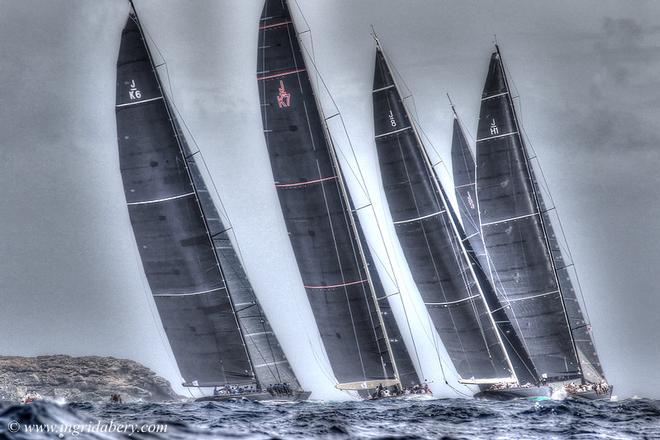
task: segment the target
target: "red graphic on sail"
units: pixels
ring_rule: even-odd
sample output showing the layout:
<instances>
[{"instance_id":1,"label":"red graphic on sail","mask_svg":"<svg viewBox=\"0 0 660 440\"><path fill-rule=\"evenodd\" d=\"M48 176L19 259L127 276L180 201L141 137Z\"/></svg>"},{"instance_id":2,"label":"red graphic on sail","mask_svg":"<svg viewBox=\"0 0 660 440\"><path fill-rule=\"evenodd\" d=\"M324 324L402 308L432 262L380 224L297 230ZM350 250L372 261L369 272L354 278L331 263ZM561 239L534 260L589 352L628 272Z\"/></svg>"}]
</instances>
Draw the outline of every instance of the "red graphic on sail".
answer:
<instances>
[{"instance_id":1,"label":"red graphic on sail","mask_svg":"<svg viewBox=\"0 0 660 440\"><path fill-rule=\"evenodd\" d=\"M280 108L286 108L290 106L290 102L291 96L286 90L284 84L282 80L280 80L280 85L278 89L279 95L278 93L277 100L279 109Z\"/></svg>"}]
</instances>

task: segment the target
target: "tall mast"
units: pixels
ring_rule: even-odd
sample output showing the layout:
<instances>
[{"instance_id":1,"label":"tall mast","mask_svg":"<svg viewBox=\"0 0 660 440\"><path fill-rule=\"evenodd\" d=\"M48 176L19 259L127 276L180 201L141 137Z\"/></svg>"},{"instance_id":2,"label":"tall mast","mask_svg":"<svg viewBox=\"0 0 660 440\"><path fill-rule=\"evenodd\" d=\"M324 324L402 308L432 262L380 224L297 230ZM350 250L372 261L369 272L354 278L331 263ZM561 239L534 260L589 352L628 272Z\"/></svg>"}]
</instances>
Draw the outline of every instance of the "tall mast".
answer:
<instances>
[{"instance_id":1,"label":"tall mast","mask_svg":"<svg viewBox=\"0 0 660 440\"><path fill-rule=\"evenodd\" d=\"M417 129L416 122L410 117L411 127L420 149L423 158L427 168L433 177L433 183L440 196L443 205L448 214L447 216L451 225L453 231L458 240L463 261L467 266L478 290L482 302L487 311L489 319L494 328L498 343L504 353L507 365L515 382L518 381L516 373L514 369L508 352L505 347L496 323L493 318L491 311L473 267L472 262L468 254L456 223L456 219L450 206L446 198L438 176L434 168L422 141ZM381 51L384 60L389 69L390 63L377 35L374 30L372 35L376 43L377 48ZM396 89L400 90L396 77L396 75L392 74L392 80ZM411 115L404 100L402 98L402 102L405 112Z\"/></svg>"},{"instance_id":2,"label":"tall mast","mask_svg":"<svg viewBox=\"0 0 660 440\"><path fill-rule=\"evenodd\" d=\"M208 221L202 205L200 202L198 190L189 168L188 163L189 159L179 137L180 136L176 136L176 140L180 153L185 160L184 165L195 195L196 202L202 214L202 218L206 231L207 236L210 241L215 263L220 273L227 292L229 302L236 326L237 326L243 348L250 366L252 377L255 379L258 389L261 385L254 371L254 364L249 352L242 329L239 323L234 303L228 286L226 280L209 227ZM175 117L172 112L167 98L154 63L152 54L137 13L133 0L129 0L130 7L144 44L153 73L159 89L165 103L165 107L169 117L171 127L176 134L177 129L173 121Z\"/></svg>"},{"instance_id":3,"label":"tall mast","mask_svg":"<svg viewBox=\"0 0 660 440\"><path fill-rule=\"evenodd\" d=\"M499 46L496 42L495 46L507 91L509 91L507 98L511 107L515 126L518 128L516 135L520 142L525 161L525 166L530 182L531 191L538 214L539 220L542 228L544 239L549 255L554 277L561 301L564 316L569 333L570 339L577 362L577 367L582 377L582 382L584 380L580 358L568 315L564 298L563 290L560 283L555 262L552 254L552 250L547 232L547 227L544 220L542 208L536 188L535 179L529 163L529 158L526 145L523 139L518 120L516 111L510 91L506 70L504 66Z\"/></svg>"}]
</instances>

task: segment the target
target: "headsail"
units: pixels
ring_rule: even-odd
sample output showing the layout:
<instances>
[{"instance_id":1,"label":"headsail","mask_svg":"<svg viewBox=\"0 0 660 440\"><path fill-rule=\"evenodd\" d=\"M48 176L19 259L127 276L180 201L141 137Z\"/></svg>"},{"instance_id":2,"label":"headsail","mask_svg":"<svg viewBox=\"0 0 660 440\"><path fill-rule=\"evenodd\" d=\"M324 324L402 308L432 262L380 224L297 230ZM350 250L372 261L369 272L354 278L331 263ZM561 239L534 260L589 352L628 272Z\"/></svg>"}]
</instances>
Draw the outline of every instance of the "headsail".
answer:
<instances>
[{"instance_id":1,"label":"headsail","mask_svg":"<svg viewBox=\"0 0 660 440\"><path fill-rule=\"evenodd\" d=\"M383 325L374 290L376 271L370 271L364 254L369 250L362 245L338 163L316 100L287 2L283 0L266 0L260 23L258 68L257 77L260 93L264 132L276 187L289 236L304 284L333 372L342 389L372 388L381 383L388 385L397 383L396 365L393 361L386 330Z\"/></svg>"},{"instance_id":2,"label":"headsail","mask_svg":"<svg viewBox=\"0 0 660 440\"><path fill-rule=\"evenodd\" d=\"M435 326L459 374L466 382L479 383L515 381L515 376L465 247L461 239L465 236L447 200L446 195L430 163L403 102L383 52L377 43L373 93L375 137L384 187L397 234L412 274Z\"/></svg>"},{"instance_id":3,"label":"headsail","mask_svg":"<svg viewBox=\"0 0 660 440\"><path fill-rule=\"evenodd\" d=\"M527 152L521 135L499 50L492 54L488 75L483 91L477 137L477 193L482 234L489 260L489 271L501 301L524 343L538 374L547 376L548 380L566 380L581 377L573 335L570 328L565 303L548 240L547 226L543 220L543 207L534 186L533 172L529 166Z\"/></svg>"},{"instance_id":4,"label":"headsail","mask_svg":"<svg viewBox=\"0 0 660 440\"><path fill-rule=\"evenodd\" d=\"M117 84L116 113L120 166L130 218L143 266L164 328L181 374L187 385L200 387L228 384L256 384L261 372L250 356L256 348L263 349L265 342L245 335L254 327L253 319L235 307L247 294L238 292L234 298L230 293L239 279L250 290L249 301L256 302L244 272L233 251L217 252L218 239L222 240L222 234L216 234L224 227L214 220L217 215L205 185L162 88L135 12L131 11L123 33L117 64ZM283 353L276 348L271 355L264 356L270 361L284 360ZM281 366L288 376L293 376L287 363ZM224 241L223 246L231 247L230 241ZM263 327L270 328L264 317ZM231 270L223 274L223 267Z\"/></svg>"}]
</instances>

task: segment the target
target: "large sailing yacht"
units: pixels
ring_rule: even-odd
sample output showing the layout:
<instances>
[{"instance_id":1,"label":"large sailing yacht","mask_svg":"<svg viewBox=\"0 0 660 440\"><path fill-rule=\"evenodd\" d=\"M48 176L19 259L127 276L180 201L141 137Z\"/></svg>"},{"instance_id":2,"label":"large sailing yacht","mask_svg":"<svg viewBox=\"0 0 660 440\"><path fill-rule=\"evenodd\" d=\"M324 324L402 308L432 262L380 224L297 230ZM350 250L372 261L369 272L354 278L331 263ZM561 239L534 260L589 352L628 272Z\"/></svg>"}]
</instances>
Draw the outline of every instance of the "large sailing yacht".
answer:
<instances>
[{"instance_id":1,"label":"large sailing yacht","mask_svg":"<svg viewBox=\"0 0 660 440\"><path fill-rule=\"evenodd\" d=\"M284 399L289 400L305 399L311 394L302 390L259 304L225 227L215 207L196 161L198 154L190 150L169 100L164 91L134 6L133 2L122 36L117 63L116 116L120 166L128 210L143 268L160 318L185 386L208 395L212 388L215 394L203 398L219 400L238 397L256 400ZM265 384L282 384L275 392Z\"/></svg>"}]
</instances>

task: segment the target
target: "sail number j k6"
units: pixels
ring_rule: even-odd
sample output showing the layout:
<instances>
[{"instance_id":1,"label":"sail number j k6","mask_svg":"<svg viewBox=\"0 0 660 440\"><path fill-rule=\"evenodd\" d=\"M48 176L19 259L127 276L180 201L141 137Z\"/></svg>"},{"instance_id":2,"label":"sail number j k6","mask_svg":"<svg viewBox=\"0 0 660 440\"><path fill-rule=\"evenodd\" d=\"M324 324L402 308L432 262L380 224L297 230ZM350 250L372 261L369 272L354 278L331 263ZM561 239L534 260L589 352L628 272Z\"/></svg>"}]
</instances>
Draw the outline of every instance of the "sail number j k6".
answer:
<instances>
[{"instance_id":1,"label":"sail number j k6","mask_svg":"<svg viewBox=\"0 0 660 440\"><path fill-rule=\"evenodd\" d=\"M138 89L135 83L135 80L131 80L131 82L129 86L129 96L130 100L141 99L142 95L141 91Z\"/></svg>"}]
</instances>

